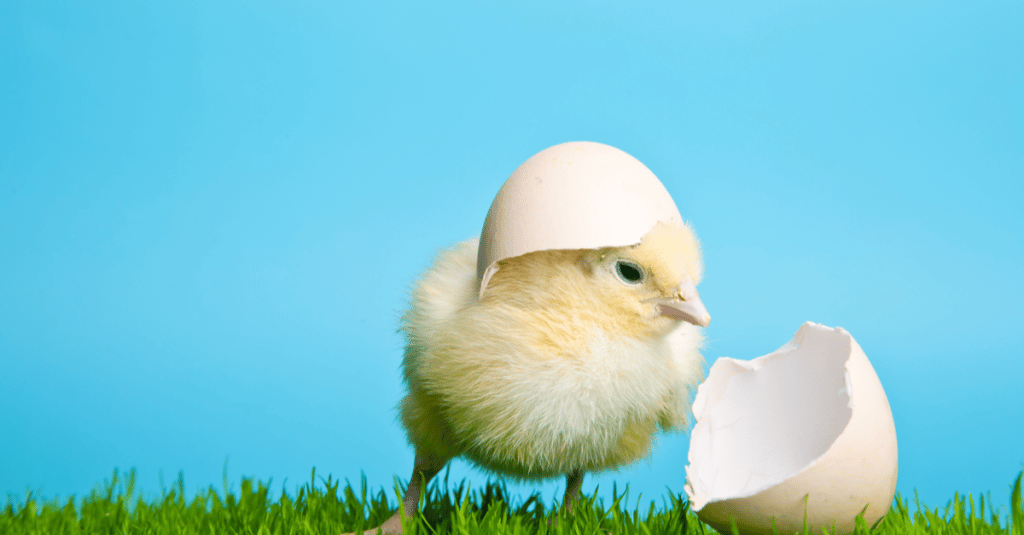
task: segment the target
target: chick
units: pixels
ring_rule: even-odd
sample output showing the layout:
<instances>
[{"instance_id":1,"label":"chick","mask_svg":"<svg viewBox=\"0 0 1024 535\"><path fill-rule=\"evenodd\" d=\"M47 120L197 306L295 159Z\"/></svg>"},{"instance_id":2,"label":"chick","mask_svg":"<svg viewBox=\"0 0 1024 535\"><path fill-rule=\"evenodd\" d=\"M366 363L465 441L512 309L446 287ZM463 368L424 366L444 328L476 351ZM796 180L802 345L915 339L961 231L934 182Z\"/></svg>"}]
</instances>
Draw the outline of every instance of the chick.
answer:
<instances>
[{"instance_id":1,"label":"chick","mask_svg":"<svg viewBox=\"0 0 1024 535\"><path fill-rule=\"evenodd\" d=\"M711 320L694 287L703 274L699 244L689 228L658 224L636 245L616 248L538 251L503 260L481 293L476 268L478 240L468 240L443 253L415 286L410 310L401 319L407 342L402 369L409 393L401 403L401 418L415 452L414 470L400 511L378 528L385 533L401 532L400 514L415 515L420 489L452 459L461 455L479 467L525 481L565 475L567 479L564 504L571 511L585 472L615 468L647 456L654 432L684 426L690 391L702 379L701 328Z\"/></svg>"}]
</instances>

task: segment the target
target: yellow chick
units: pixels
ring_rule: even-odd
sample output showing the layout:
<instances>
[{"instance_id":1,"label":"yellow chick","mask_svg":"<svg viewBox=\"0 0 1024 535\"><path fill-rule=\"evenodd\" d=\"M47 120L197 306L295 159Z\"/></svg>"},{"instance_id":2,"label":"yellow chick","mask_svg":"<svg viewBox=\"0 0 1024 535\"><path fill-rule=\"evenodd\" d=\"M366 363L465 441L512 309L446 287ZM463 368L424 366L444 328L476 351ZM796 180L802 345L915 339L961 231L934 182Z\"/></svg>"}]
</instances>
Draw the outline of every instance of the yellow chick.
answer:
<instances>
[{"instance_id":1,"label":"yellow chick","mask_svg":"<svg viewBox=\"0 0 1024 535\"><path fill-rule=\"evenodd\" d=\"M699 245L690 228L658 224L636 245L616 248L538 251L503 260L481 293L477 276L477 239L466 241L442 253L414 288L410 310L401 319L408 344L402 365L409 392L401 404L401 418L416 453L413 472L401 510L377 529L385 533L401 533L400 514L415 515L420 490L450 459L461 456L480 467L518 479L541 479L564 475L567 479L564 505L571 510L585 472L615 468L647 456L654 433L685 425L690 393L702 378L701 331L711 320L694 287L703 274Z\"/></svg>"}]
</instances>

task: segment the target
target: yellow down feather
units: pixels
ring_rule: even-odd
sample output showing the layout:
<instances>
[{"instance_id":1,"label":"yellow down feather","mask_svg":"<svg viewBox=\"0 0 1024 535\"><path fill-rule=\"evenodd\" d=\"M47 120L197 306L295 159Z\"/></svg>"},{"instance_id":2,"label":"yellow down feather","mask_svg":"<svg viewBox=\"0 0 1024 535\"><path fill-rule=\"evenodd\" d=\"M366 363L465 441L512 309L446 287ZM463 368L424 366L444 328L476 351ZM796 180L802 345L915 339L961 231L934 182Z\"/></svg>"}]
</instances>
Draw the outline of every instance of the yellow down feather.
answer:
<instances>
[{"instance_id":1,"label":"yellow down feather","mask_svg":"<svg viewBox=\"0 0 1024 535\"><path fill-rule=\"evenodd\" d=\"M672 430L685 424L690 392L702 378L701 333L697 326L660 315L650 298L671 297L684 272L696 283L702 273L700 247L690 228L658 225L637 245L618 248L538 251L503 261L480 298L476 268L477 240L469 240L443 252L415 285L410 309L401 320L407 343L402 369L409 390L401 405L401 419L416 450L445 459L462 455L480 467L522 479L548 478L578 470L593 471L613 468L647 456L656 429ZM624 259L642 267L644 278L641 284L628 284L615 274L615 262Z\"/></svg>"}]
</instances>

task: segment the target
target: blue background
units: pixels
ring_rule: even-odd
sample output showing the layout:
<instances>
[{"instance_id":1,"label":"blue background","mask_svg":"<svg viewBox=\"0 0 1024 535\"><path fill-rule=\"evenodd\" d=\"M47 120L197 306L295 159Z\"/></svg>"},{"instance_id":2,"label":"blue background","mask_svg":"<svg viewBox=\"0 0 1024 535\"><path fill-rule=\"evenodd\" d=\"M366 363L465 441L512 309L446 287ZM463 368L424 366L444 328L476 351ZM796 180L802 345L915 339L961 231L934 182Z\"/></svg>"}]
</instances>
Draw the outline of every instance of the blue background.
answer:
<instances>
[{"instance_id":1,"label":"blue background","mask_svg":"<svg viewBox=\"0 0 1024 535\"><path fill-rule=\"evenodd\" d=\"M21 499L28 488L48 497L86 493L115 467L137 467L143 492L153 496L182 469L188 489L219 483L226 458L231 481L245 474L297 486L312 469L391 490L394 476L408 477L413 455L395 418L402 340L395 330L411 284L439 248L478 234L493 195L518 164L550 145L572 140L602 141L630 152L659 176L705 244L706 277L699 290L713 318L706 357L753 358L777 349L807 320L849 329L870 357L889 395L901 446L899 488L937 506L960 492L987 493L1005 507L1009 484L1024 465L1024 403L1021 304L1024 300L1024 5L1020 2L729 2L709 3L541 2L0 2L0 491ZM688 443L686 434L664 437L651 459L619 472L586 478L584 492L616 482L660 503L667 486L682 493ZM451 476L482 485L485 477L456 462ZM556 497L563 482L513 488Z\"/></svg>"}]
</instances>

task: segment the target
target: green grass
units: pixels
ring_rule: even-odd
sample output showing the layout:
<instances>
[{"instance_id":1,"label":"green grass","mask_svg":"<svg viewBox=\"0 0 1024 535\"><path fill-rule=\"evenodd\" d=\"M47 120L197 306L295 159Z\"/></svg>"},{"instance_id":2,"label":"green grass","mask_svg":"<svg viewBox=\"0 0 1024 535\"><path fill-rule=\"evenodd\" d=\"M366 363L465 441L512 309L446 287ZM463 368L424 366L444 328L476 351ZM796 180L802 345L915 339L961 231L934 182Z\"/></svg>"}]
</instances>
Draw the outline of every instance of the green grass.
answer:
<instances>
[{"instance_id":1,"label":"green grass","mask_svg":"<svg viewBox=\"0 0 1024 535\"><path fill-rule=\"evenodd\" d=\"M22 501L9 497L0 517L0 535L36 534L318 534L331 535L377 525L390 515L385 491L369 493L365 480L356 488L327 477L318 487L314 469L311 480L289 495L285 490L276 499L268 494L269 485L243 477L240 492L230 491L226 475L220 492L212 486L186 500L184 480L180 474L175 485L150 502L135 494L135 470L122 476L115 470L111 479L82 499L44 501L29 493ZM571 517L560 516L534 495L522 501L509 501L503 486L489 483L481 489L475 489L465 482L447 493L447 480L430 485L425 509L407 524L408 533L499 534L533 533L546 534L660 533L714 535L714 531L699 521L681 496L667 496L660 507L631 508L625 495L613 490L613 503L583 496ZM912 513L910 504L897 494L892 510L874 530L860 524L856 534L1001 534L1024 535L1024 516L1021 493L1022 474L1015 479L1009 511L1001 514L982 498L956 496L943 508L929 508L914 500Z\"/></svg>"}]
</instances>

